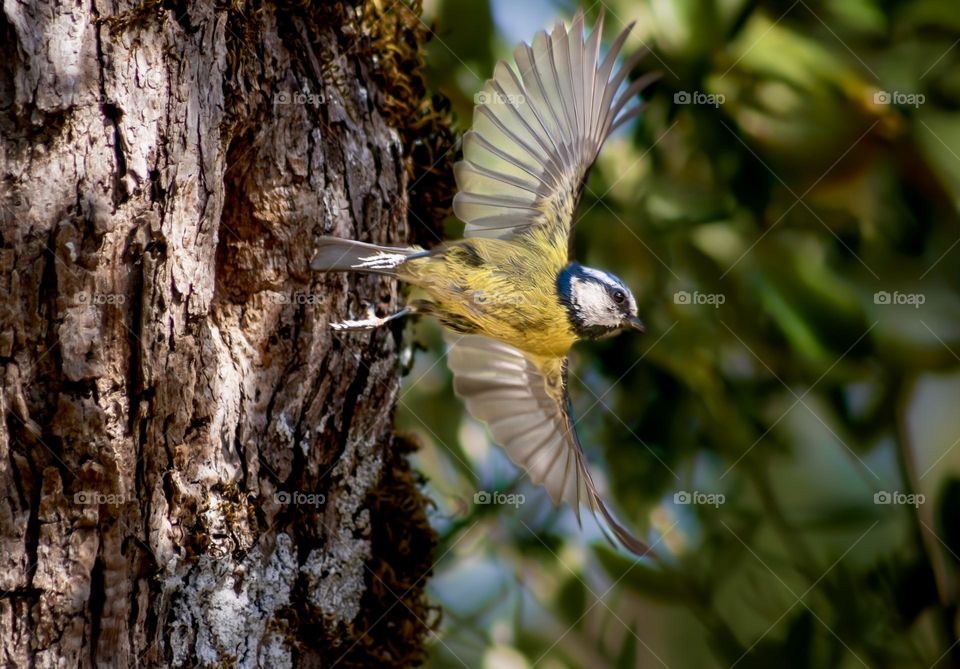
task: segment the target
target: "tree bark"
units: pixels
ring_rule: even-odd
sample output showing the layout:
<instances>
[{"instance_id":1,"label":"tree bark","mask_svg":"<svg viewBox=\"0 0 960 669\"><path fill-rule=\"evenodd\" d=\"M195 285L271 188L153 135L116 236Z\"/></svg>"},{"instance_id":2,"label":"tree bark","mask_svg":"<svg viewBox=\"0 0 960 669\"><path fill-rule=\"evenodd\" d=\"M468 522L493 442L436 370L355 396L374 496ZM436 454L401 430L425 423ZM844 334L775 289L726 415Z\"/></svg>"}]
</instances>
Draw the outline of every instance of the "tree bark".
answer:
<instances>
[{"instance_id":1,"label":"tree bark","mask_svg":"<svg viewBox=\"0 0 960 669\"><path fill-rule=\"evenodd\" d=\"M391 419L400 381L399 329L336 336L328 323L363 314L370 304L381 314L398 308L398 286L386 278L312 274L308 269L313 239L330 234L382 243L406 243L431 226L406 224L412 183L424 217L445 202L447 186L405 149L419 132L426 148L449 144L449 133L424 95L417 67L424 30L405 2L385 12L379 2L264 5L236 2L4 0L0 24L0 384L0 667L237 666L410 666L419 662L434 613L422 593L435 539Z\"/></svg>"}]
</instances>

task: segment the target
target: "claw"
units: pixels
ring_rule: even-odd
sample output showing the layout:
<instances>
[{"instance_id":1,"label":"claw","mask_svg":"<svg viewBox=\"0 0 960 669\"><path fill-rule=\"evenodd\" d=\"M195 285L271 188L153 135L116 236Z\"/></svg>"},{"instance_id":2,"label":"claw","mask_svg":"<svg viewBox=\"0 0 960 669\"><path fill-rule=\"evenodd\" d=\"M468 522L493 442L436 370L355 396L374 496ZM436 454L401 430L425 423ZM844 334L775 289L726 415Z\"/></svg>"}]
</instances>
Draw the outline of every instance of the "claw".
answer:
<instances>
[{"instance_id":1,"label":"claw","mask_svg":"<svg viewBox=\"0 0 960 669\"><path fill-rule=\"evenodd\" d=\"M372 307L368 308L368 316L366 319L352 320L347 320L342 322L330 324L331 329L341 332L373 330L393 320L404 316L410 313L410 308L404 308L393 314L383 317L377 317Z\"/></svg>"}]
</instances>

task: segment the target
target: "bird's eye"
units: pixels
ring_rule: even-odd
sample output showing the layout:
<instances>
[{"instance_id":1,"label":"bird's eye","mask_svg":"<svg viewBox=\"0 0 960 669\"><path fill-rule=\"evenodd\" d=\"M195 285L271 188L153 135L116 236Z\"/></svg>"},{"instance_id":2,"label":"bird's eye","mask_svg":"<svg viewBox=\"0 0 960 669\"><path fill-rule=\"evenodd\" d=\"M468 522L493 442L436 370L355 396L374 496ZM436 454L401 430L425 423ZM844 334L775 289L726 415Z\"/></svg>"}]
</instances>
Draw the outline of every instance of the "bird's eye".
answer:
<instances>
[{"instance_id":1,"label":"bird's eye","mask_svg":"<svg viewBox=\"0 0 960 669\"><path fill-rule=\"evenodd\" d=\"M613 298L616 303L621 304L625 301L626 297L625 292L618 290L613 293Z\"/></svg>"}]
</instances>

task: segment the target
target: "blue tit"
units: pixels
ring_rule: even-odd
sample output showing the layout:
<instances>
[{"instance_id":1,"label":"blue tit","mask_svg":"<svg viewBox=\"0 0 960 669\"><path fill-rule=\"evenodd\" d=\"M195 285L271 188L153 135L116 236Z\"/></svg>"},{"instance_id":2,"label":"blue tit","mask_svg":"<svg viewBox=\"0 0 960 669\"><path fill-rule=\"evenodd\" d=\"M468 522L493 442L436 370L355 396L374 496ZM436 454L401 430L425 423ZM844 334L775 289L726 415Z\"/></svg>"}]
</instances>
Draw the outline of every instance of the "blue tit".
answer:
<instances>
[{"instance_id":1,"label":"blue tit","mask_svg":"<svg viewBox=\"0 0 960 669\"><path fill-rule=\"evenodd\" d=\"M476 101L472 129L463 136L463 159L454 166L458 190L453 203L455 214L466 224L464 239L446 242L433 249L384 247L350 240L323 237L311 266L317 271L355 271L381 273L414 285L422 295L396 314L333 325L348 330L373 328L410 313L434 316L446 329L455 391L475 418L486 423L495 441L558 503L565 500L578 514L583 503L626 548L642 556L650 549L613 518L592 478L576 432L568 393L567 354L576 340L601 338L628 328L644 331L633 294L615 275L570 261L573 217L587 174L607 136L641 111L637 94L656 77L647 76L628 83L625 79L643 53L614 68L631 26L622 31L601 59L602 15L590 36L584 37L584 14L578 11L569 30L562 24L535 36L532 46L522 43L514 50L516 71L501 60Z\"/></svg>"}]
</instances>

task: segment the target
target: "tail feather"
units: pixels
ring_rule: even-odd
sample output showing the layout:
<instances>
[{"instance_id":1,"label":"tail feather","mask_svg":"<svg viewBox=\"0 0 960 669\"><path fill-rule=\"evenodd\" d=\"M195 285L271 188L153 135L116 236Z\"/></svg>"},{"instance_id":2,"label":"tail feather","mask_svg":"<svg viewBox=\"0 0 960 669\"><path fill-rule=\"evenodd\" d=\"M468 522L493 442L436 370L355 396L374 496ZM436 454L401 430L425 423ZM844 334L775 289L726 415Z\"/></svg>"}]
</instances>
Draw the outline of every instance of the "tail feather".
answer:
<instances>
[{"instance_id":1,"label":"tail feather","mask_svg":"<svg viewBox=\"0 0 960 669\"><path fill-rule=\"evenodd\" d=\"M310 264L313 270L326 272L335 271L355 271L394 275L394 270L412 257L421 257L429 253L417 247L387 247L362 242L331 237L322 237L319 241L317 252Z\"/></svg>"}]
</instances>

